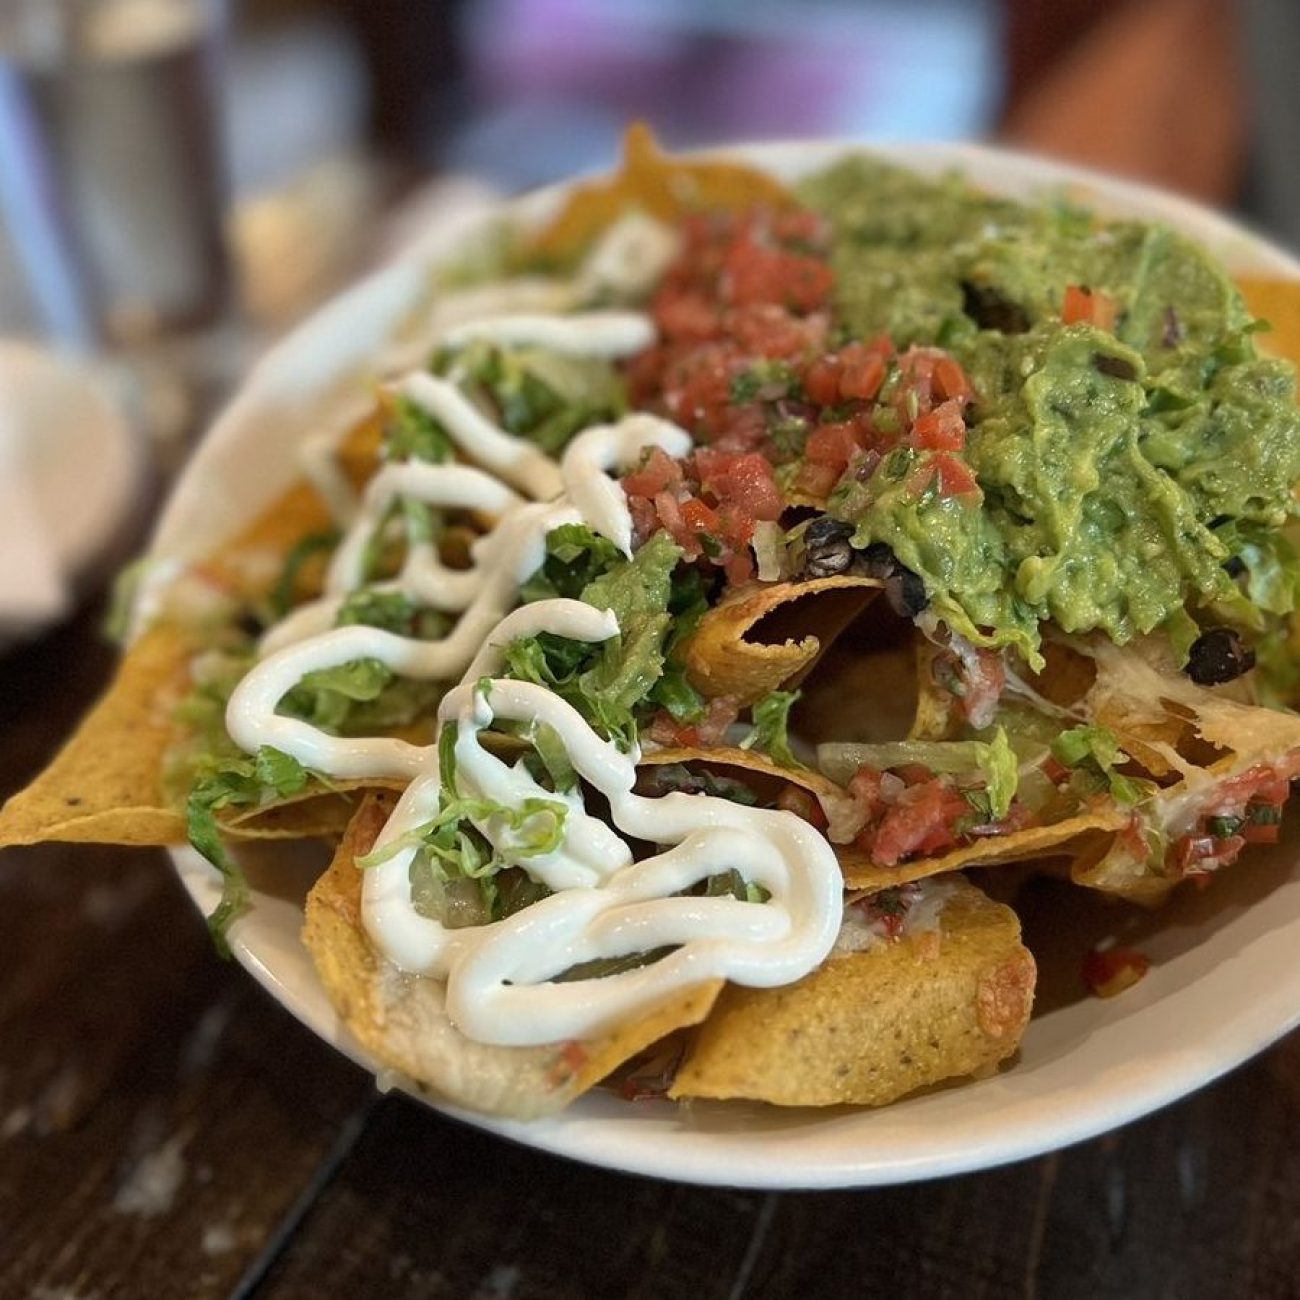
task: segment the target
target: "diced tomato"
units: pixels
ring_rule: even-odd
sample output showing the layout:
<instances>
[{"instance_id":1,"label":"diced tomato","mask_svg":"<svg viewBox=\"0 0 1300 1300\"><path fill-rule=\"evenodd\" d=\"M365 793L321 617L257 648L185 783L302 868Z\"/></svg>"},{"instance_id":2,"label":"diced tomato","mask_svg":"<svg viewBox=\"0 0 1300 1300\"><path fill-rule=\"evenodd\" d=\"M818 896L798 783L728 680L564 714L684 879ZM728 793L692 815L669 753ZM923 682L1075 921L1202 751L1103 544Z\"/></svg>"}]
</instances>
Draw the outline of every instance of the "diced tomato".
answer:
<instances>
[{"instance_id":1,"label":"diced tomato","mask_svg":"<svg viewBox=\"0 0 1300 1300\"><path fill-rule=\"evenodd\" d=\"M967 807L962 799L938 779L910 786L888 810L871 836L870 853L874 862L883 866L891 866L926 846L939 847L953 840L952 825Z\"/></svg>"},{"instance_id":2,"label":"diced tomato","mask_svg":"<svg viewBox=\"0 0 1300 1300\"><path fill-rule=\"evenodd\" d=\"M817 501L824 501L840 477L841 471L832 465L805 460L798 470L792 486L795 495Z\"/></svg>"},{"instance_id":3,"label":"diced tomato","mask_svg":"<svg viewBox=\"0 0 1300 1300\"><path fill-rule=\"evenodd\" d=\"M776 807L791 812L823 832L828 826L827 818L818 799L809 791L791 783L787 783L776 798Z\"/></svg>"},{"instance_id":4,"label":"diced tomato","mask_svg":"<svg viewBox=\"0 0 1300 1300\"><path fill-rule=\"evenodd\" d=\"M824 346L829 326L828 318L820 313L803 317L795 316L786 308L772 304L760 304L736 309L729 314L728 326L738 346L744 353L775 360L797 360Z\"/></svg>"},{"instance_id":5,"label":"diced tomato","mask_svg":"<svg viewBox=\"0 0 1300 1300\"><path fill-rule=\"evenodd\" d=\"M962 405L971 401L974 395L973 389L963 369L957 361L950 357L944 357L935 363L933 379L935 390L939 397L947 401L955 401Z\"/></svg>"},{"instance_id":6,"label":"diced tomato","mask_svg":"<svg viewBox=\"0 0 1300 1300\"><path fill-rule=\"evenodd\" d=\"M981 729L991 724L999 701L1006 684L1006 667L1001 653L995 649L971 647L962 653L960 674L963 685L962 710L968 722L976 729Z\"/></svg>"},{"instance_id":7,"label":"diced tomato","mask_svg":"<svg viewBox=\"0 0 1300 1300\"><path fill-rule=\"evenodd\" d=\"M938 476L938 489L940 497L980 497L982 494L973 471L966 463L952 454L940 453L933 458L933 464Z\"/></svg>"},{"instance_id":8,"label":"diced tomato","mask_svg":"<svg viewBox=\"0 0 1300 1300\"><path fill-rule=\"evenodd\" d=\"M934 779L934 773L931 769L920 763L907 763L893 769L894 774L908 786L913 786L928 783Z\"/></svg>"},{"instance_id":9,"label":"diced tomato","mask_svg":"<svg viewBox=\"0 0 1300 1300\"><path fill-rule=\"evenodd\" d=\"M1238 812L1252 801L1272 807L1281 807L1289 796L1289 775L1276 773L1272 766L1256 765L1222 783L1203 809L1204 815L1209 816Z\"/></svg>"},{"instance_id":10,"label":"diced tomato","mask_svg":"<svg viewBox=\"0 0 1300 1300\"><path fill-rule=\"evenodd\" d=\"M753 557L747 549L740 549L729 554L725 560L723 568L727 583L731 586L739 586L749 581L756 572Z\"/></svg>"},{"instance_id":11,"label":"diced tomato","mask_svg":"<svg viewBox=\"0 0 1300 1300\"><path fill-rule=\"evenodd\" d=\"M811 312L826 304L835 281L830 267L820 259L761 244L751 237L743 237L732 246L726 257L720 285L722 299L734 305L775 304L803 314Z\"/></svg>"},{"instance_id":12,"label":"diced tomato","mask_svg":"<svg viewBox=\"0 0 1300 1300\"><path fill-rule=\"evenodd\" d=\"M912 445L922 449L950 451L959 451L964 448L966 431L961 402L951 398L929 411L918 416L911 428L908 439Z\"/></svg>"},{"instance_id":13,"label":"diced tomato","mask_svg":"<svg viewBox=\"0 0 1300 1300\"><path fill-rule=\"evenodd\" d=\"M1052 784L1059 785L1070 777L1070 769L1050 755L1041 763L1041 768L1044 774Z\"/></svg>"},{"instance_id":14,"label":"diced tomato","mask_svg":"<svg viewBox=\"0 0 1300 1300\"><path fill-rule=\"evenodd\" d=\"M1065 292L1061 313L1063 324L1090 323L1103 331L1113 329L1118 313L1118 306L1115 300L1108 295L1081 285L1069 285Z\"/></svg>"},{"instance_id":15,"label":"diced tomato","mask_svg":"<svg viewBox=\"0 0 1300 1300\"><path fill-rule=\"evenodd\" d=\"M727 730L736 720L739 714L739 706L735 697L724 695L711 699L706 707L703 718L698 722L698 743L707 746L714 746L720 744Z\"/></svg>"},{"instance_id":16,"label":"diced tomato","mask_svg":"<svg viewBox=\"0 0 1300 1300\"><path fill-rule=\"evenodd\" d=\"M568 1083L585 1065L588 1059L588 1051L581 1041L574 1039L565 1041L560 1047L551 1065L547 1075L547 1082L552 1087L559 1087Z\"/></svg>"},{"instance_id":17,"label":"diced tomato","mask_svg":"<svg viewBox=\"0 0 1300 1300\"><path fill-rule=\"evenodd\" d=\"M1255 822L1247 821L1241 828L1239 833L1245 843L1278 843L1281 827L1278 822Z\"/></svg>"},{"instance_id":18,"label":"diced tomato","mask_svg":"<svg viewBox=\"0 0 1300 1300\"><path fill-rule=\"evenodd\" d=\"M1201 834L1189 834L1180 838L1170 847L1166 867L1178 878L1207 874L1233 862L1247 842L1241 835L1219 838Z\"/></svg>"},{"instance_id":19,"label":"diced tomato","mask_svg":"<svg viewBox=\"0 0 1300 1300\"><path fill-rule=\"evenodd\" d=\"M839 400L840 394L839 390L841 363L838 354L831 353L818 357L808 366L803 375L803 385L805 393L809 400L819 405L833 405Z\"/></svg>"},{"instance_id":20,"label":"diced tomato","mask_svg":"<svg viewBox=\"0 0 1300 1300\"><path fill-rule=\"evenodd\" d=\"M716 533L718 526L718 517L717 512L697 498L691 498L680 505L681 528L696 535Z\"/></svg>"},{"instance_id":21,"label":"diced tomato","mask_svg":"<svg viewBox=\"0 0 1300 1300\"><path fill-rule=\"evenodd\" d=\"M861 343L853 343L844 348L840 354L839 396L848 400L872 400L879 393L887 372L887 365L884 358Z\"/></svg>"},{"instance_id":22,"label":"diced tomato","mask_svg":"<svg viewBox=\"0 0 1300 1300\"><path fill-rule=\"evenodd\" d=\"M806 461L832 468L836 479L842 474L855 453L864 445L861 428L856 421L841 421L818 425L807 438L804 451Z\"/></svg>"},{"instance_id":23,"label":"diced tomato","mask_svg":"<svg viewBox=\"0 0 1300 1300\"><path fill-rule=\"evenodd\" d=\"M653 498L659 493L680 485L684 477L681 465L659 447L654 447L649 452L641 466L623 477L621 481L625 492L630 496Z\"/></svg>"},{"instance_id":24,"label":"diced tomato","mask_svg":"<svg viewBox=\"0 0 1300 1300\"><path fill-rule=\"evenodd\" d=\"M653 716L647 728L648 735L655 743L668 747L698 747L700 742L699 730L692 724L678 722L668 711L660 709Z\"/></svg>"},{"instance_id":25,"label":"diced tomato","mask_svg":"<svg viewBox=\"0 0 1300 1300\"><path fill-rule=\"evenodd\" d=\"M660 331L669 338L675 340L706 340L718 334L721 327L721 314L716 304L711 303L701 292L662 292L654 304L654 316Z\"/></svg>"},{"instance_id":26,"label":"diced tomato","mask_svg":"<svg viewBox=\"0 0 1300 1300\"><path fill-rule=\"evenodd\" d=\"M1138 983L1148 973L1151 963L1145 955L1135 950L1122 948L1112 948L1102 951L1093 949L1084 960L1082 973L1085 984L1095 996L1106 998L1115 996Z\"/></svg>"},{"instance_id":27,"label":"diced tomato","mask_svg":"<svg viewBox=\"0 0 1300 1300\"><path fill-rule=\"evenodd\" d=\"M733 454L702 448L694 457L702 488L714 494L720 502L733 506L747 517L745 540L751 535L753 520L775 521L780 517L784 503L774 477L771 463L759 453Z\"/></svg>"}]
</instances>

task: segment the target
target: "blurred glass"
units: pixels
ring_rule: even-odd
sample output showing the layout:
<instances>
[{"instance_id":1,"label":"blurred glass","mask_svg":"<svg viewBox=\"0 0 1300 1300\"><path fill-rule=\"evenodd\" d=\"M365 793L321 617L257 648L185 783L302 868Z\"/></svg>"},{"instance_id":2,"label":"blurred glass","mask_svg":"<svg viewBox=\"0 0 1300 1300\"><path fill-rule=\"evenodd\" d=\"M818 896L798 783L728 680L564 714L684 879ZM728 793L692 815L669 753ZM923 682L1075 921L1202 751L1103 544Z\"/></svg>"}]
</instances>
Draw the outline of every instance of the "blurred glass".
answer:
<instances>
[{"instance_id":1,"label":"blurred glass","mask_svg":"<svg viewBox=\"0 0 1300 1300\"><path fill-rule=\"evenodd\" d=\"M171 334L198 331L221 320L230 286L223 235L225 184L217 123L216 69L223 15L221 0L0 0L0 212L45 333L79 344L136 345Z\"/></svg>"}]
</instances>

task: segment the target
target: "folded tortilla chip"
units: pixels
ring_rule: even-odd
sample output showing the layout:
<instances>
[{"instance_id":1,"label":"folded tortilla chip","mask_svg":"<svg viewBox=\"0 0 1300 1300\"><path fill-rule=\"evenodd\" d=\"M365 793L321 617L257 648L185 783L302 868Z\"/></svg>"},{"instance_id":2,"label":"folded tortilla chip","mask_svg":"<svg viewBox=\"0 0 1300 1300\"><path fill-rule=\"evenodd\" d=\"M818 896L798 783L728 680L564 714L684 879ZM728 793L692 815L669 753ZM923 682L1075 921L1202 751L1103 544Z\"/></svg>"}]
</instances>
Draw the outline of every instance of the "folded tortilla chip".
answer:
<instances>
[{"instance_id":1,"label":"folded tortilla chip","mask_svg":"<svg viewBox=\"0 0 1300 1300\"><path fill-rule=\"evenodd\" d=\"M603 230L628 211L638 210L668 222L697 210L742 209L757 204L782 207L794 201L789 191L767 173L733 162L673 158L660 150L648 125L640 121L629 127L624 137L622 165L609 178L574 187L560 210L529 245L529 251L559 257L571 256L585 249Z\"/></svg>"},{"instance_id":2,"label":"folded tortilla chip","mask_svg":"<svg viewBox=\"0 0 1300 1300\"><path fill-rule=\"evenodd\" d=\"M777 688L797 685L831 643L882 589L879 580L850 576L841 576L755 586L733 592L704 614L683 650L687 674L692 685L706 697L733 696L741 706L753 703Z\"/></svg>"},{"instance_id":3,"label":"folded tortilla chip","mask_svg":"<svg viewBox=\"0 0 1300 1300\"><path fill-rule=\"evenodd\" d=\"M1034 959L1021 942L1019 921L1011 909L988 899L967 882L956 880L939 916L938 927L858 951L834 955L808 977L788 987L764 990L728 985L696 1034L668 1095L675 1098L749 1099L785 1106L884 1105L923 1087L992 1070L1016 1050L1030 1014L1036 975Z\"/></svg>"},{"instance_id":4,"label":"folded tortilla chip","mask_svg":"<svg viewBox=\"0 0 1300 1300\"><path fill-rule=\"evenodd\" d=\"M890 866L873 863L869 856L850 846L835 846L845 878L846 889L874 891L974 867L987 867L1040 859L1082 859L1091 856L1101 844L1110 844L1114 834L1127 825L1130 815L1115 806L1082 813L1045 826L1030 827L1003 835L984 837L935 857L914 859Z\"/></svg>"},{"instance_id":5,"label":"folded tortilla chip","mask_svg":"<svg viewBox=\"0 0 1300 1300\"><path fill-rule=\"evenodd\" d=\"M165 845L185 841L185 819L163 792L162 774L166 755L176 738L175 707L189 686L189 665L196 648L191 638L172 624L161 624L142 635L127 653L110 688L52 762L28 787L12 797L0 811L0 846L54 841L91 842L130 845Z\"/></svg>"},{"instance_id":6,"label":"folded tortilla chip","mask_svg":"<svg viewBox=\"0 0 1300 1300\"><path fill-rule=\"evenodd\" d=\"M1198 686L1175 669L1167 647L1154 637L1124 648L1098 639L1087 646L1097 666L1097 681L1084 702L1091 714L1115 731L1123 748L1147 764L1143 751L1150 750L1169 774L1183 774L1160 790L1142 816L1169 841L1189 831L1201 803L1223 782L1250 769L1275 764L1300 753L1300 715L1241 702L1218 690ZM1077 883L1147 905L1162 903L1181 878L1161 861L1135 851L1131 837L1113 836L1077 859L1071 875Z\"/></svg>"},{"instance_id":7,"label":"folded tortilla chip","mask_svg":"<svg viewBox=\"0 0 1300 1300\"><path fill-rule=\"evenodd\" d=\"M445 984L430 978L411 977L389 964L372 946L361 922L361 872L355 860L371 848L392 807L392 796L368 795L350 825L330 867L308 895L303 937L325 989L344 1024L378 1062L407 1076L441 1099L483 1112L528 1120L555 1112L605 1078L619 1066L674 1030L696 1024L708 1014L723 982L710 980L667 999L650 1013L600 1038L533 1047L506 1047L475 1042L458 1032L445 1011Z\"/></svg>"}]
</instances>

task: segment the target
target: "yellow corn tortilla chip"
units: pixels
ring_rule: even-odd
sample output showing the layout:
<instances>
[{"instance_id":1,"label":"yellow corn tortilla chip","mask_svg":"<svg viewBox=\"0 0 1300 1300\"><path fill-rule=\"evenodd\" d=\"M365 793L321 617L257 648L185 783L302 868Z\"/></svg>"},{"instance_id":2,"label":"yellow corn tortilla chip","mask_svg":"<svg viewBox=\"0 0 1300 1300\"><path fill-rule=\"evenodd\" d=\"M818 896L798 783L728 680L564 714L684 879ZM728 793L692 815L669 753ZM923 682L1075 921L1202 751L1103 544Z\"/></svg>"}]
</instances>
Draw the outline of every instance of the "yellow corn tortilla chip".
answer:
<instances>
[{"instance_id":1,"label":"yellow corn tortilla chip","mask_svg":"<svg viewBox=\"0 0 1300 1300\"><path fill-rule=\"evenodd\" d=\"M1288 359L1295 365L1300 366L1300 281L1271 278L1239 277L1237 282L1252 314L1268 322L1273 328L1256 336L1256 342L1262 352Z\"/></svg>"},{"instance_id":2,"label":"yellow corn tortilla chip","mask_svg":"<svg viewBox=\"0 0 1300 1300\"><path fill-rule=\"evenodd\" d=\"M458 1032L445 1011L445 986L438 980L408 976L389 964L373 948L360 921L361 875L355 859L370 849L392 806L392 796L372 793L360 806L328 871L308 894L303 938L332 1004L350 1031L379 1062L415 1080L424 1089L452 1103L487 1113L527 1120L556 1112L644 1049L675 1030L698 1023L709 1013L723 982L710 980L668 999L651 1013L601 1038L528 1048L495 1046L472 1041Z\"/></svg>"},{"instance_id":3,"label":"yellow corn tortilla chip","mask_svg":"<svg viewBox=\"0 0 1300 1300\"><path fill-rule=\"evenodd\" d=\"M1243 703L1220 690L1199 687L1175 669L1167 646L1155 637L1120 648L1100 639L1087 644L1097 666L1097 680L1085 703L1093 716L1106 719L1126 751L1138 755L1140 744L1164 728L1170 738L1161 757L1172 774L1181 766L1192 768L1191 780L1185 775L1158 791L1146 815L1158 823L1164 810L1182 810L1181 824L1186 828L1187 802L1200 788L1208 798L1218 782L1258 766L1272 764L1300 751L1300 716L1290 712ZM1075 861L1071 875L1076 883L1149 906L1161 904L1180 880L1161 864L1132 853L1126 838L1115 835L1092 845Z\"/></svg>"},{"instance_id":4,"label":"yellow corn tortilla chip","mask_svg":"<svg viewBox=\"0 0 1300 1300\"><path fill-rule=\"evenodd\" d=\"M920 644L924 642L910 620L894 614L887 601L877 599L828 646L801 684L802 696L791 714L791 730L810 743L840 742L881 743L901 740L914 735L922 699L919 689L918 658Z\"/></svg>"},{"instance_id":5,"label":"yellow corn tortilla chip","mask_svg":"<svg viewBox=\"0 0 1300 1300\"><path fill-rule=\"evenodd\" d=\"M173 713L189 687L189 665L200 648L200 635L165 617L129 646L108 689L50 765L28 787L11 798L0 811L0 846L56 840L141 845L177 844L185 841L185 816L164 791L163 773L168 755L185 736ZM218 587L248 595L264 594L278 580L286 552L301 538L332 526L324 505L312 487L300 483L200 567L203 575Z\"/></svg>"},{"instance_id":6,"label":"yellow corn tortilla chip","mask_svg":"<svg viewBox=\"0 0 1300 1300\"><path fill-rule=\"evenodd\" d=\"M532 241L529 251L562 257L580 252L623 213L637 209L666 222L701 209L740 209L756 204L785 207L794 201L789 191L769 174L737 163L672 158L660 150L650 129L644 122L631 124L624 137L622 162L617 172L608 178L575 187L559 212Z\"/></svg>"},{"instance_id":7,"label":"yellow corn tortilla chip","mask_svg":"<svg viewBox=\"0 0 1300 1300\"><path fill-rule=\"evenodd\" d=\"M993 866L1029 860L1059 858L1071 861L1094 853L1127 824L1129 817L1125 811L1112 807L1084 813L1047 826L1032 827L1006 835L983 838L937 857L922 858L887 867L873 862L867 855L850 845L831 843L844 873L846 889L871 892L972 867ZM678 764L725 773L753 790L762 799L771 799L788 783L812 793L833 824L838 809L850 810L852 801L841 786L813 768L785 768L764 754L733 747L665 748L643 752L639 764L644 767Z\"/></svg>"},{"instance_id":8,"label":"yellow corn tortilla chip","mask_svg":"<svg viewBox=\"0 0 1300 1300\"><path fill-rule=\"evenodd\" d=\"M703 615L683 651L688 679L705 697L731 696L744 706L783 686L796 686L815 664L819 656L881 590L880 581L850 575L750 587L732 593Z\"/></svg>"},{"instance_id":9,"label":"yellow corn tortilla chip","mask_svg":"<svg viewBox=\"0 0 1300 1300\"><path fill-rule=\"evenodd\" d=\"M340 838L346 830L365 796L370 791L384 790L400 793L406 783L398 780L368 779L331 782L328 788L313 780L303 792L260 807L229 806L217 812L217 820L226 834L236 839Z\"/></svg>"},{"instance_id":10,"label":"yellow corn tortilla chip","mask_svg":"<svg viewBox=\"0 0 1300 1300\"><path fill-rule=\"evenodd\" d=\"M873 863L867 855L849 846L835 846L844 873L846 888L873 892L896 885L975 867L984 867L1044 858L1075 858L1088 854L1100 843L1107 843L1129 820L1128 814L1117 808L1111 807L1077 815L1050 825L1030 827L1004 835L985 837L936 857L917 859L890 866Z\"/></svg>"},{"instance_id":11,"label":"yellow corn tortilla chip","mask_svg":"<svg viewBox=\"0 0 1300 1300\"><path fill-rule=\"evenodd\" d=\"M675 764L723 772L738 779L762 800L771 800L789 783L812 794L829 815L836 805L850 803L843 789L828 777L809 767L786 768L766 754L733 746L711 747L663 747L643 752L638 763L642 768Z\"/></svg>"},{"instance_id":12,"label":"yellow corn tortilla chip","mask_svg":"<svg viewBox=\"0 0 1300 1300\"><path fill-rule=\"evenodd\" d=\"M161 845L184 842L184 817L163 795L161 776L165 757L177 734L173 716L176 704L187 689L194 646L190 638L173 625L162 624L146 632L127 653L110 688L46 770L0 809L0 846L60 840L135 845Z\"/></svg>"},{"instance_id":13,"label":"yellow corn tortilla chip","mask_svg":"<svg viewBox=\"0 0 1300 1300\"><path fill-rule=\"evenodd\" d=\"M861 951L832 956L810 975L788 987L766 990L728 986L696 1034L668 1095L675 1098L749 1099L785 1106L884 1105L915 1091L947 1080L988 1072L1015 1052L1030 1014L1036 975L1034 960L1021 941L1019 920L1010 908L993 902L963 880L957 882L939 917L939 929Z\"/></svg>"}]
</instances>

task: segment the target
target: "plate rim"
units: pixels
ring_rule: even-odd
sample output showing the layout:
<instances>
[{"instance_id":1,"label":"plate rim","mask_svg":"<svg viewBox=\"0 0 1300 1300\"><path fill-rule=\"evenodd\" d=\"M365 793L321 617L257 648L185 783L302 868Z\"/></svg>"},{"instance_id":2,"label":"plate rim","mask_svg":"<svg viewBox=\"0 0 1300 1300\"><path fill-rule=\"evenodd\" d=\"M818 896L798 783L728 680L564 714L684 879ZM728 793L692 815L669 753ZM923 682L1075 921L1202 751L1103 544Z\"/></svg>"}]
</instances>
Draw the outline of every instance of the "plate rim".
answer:
<instances>
[{"instance_id":1,"label":"plate rim","mask_svg":"<svg viewBox=\"0 0 1300 1300\"><path fill-rule=\"evenodd\" d=\"M475 1114L410 1088L411 1095L445 1116L526 1146L602 1168L695 1184L775 1190L885 1186L991 1168L1066 1147L1136 1120L1212 1082L1256 1055L1300 1024L1300 967L1237 1018L1222 1020L1208 1053L1187 1042L1129 1066L1147 1065L1097 1091L1092 1103L1068 1091L1050 1123L1043 1116L966 1126L958 1143L925 1143L909 1155L873 1156L871 1144L834 1144L831 1154L800 1162L786 1142L769 1143L751 1132L691 1130L671 1103L652 1101L608 1118L604 1099L588 1094L554 1118L525 1122ZM1231 262L1225 245L1234 245L1264 273L1300 280L1300 260L1249 226L1190 199L1149 185L1023 151L972 143L891 144L847 139L824 141L778 141L724 146L695 153L750 160L792 177L859 150L925 170L968 170L977 184L997 191L1009 179L1027 190L1081 186L1102 210L1122 209L1166 221L1213 245ZM361 280L299 325L267 354L236 392L181 479L194 479L193 465L211 457L221 438L227 443L257 404L259 381L361 308L406 302L404 292L450 250L432 243L418 261L403 259ZM244 969L308 1029L382 1081L386 1075L341 1024L315 978L308 955L296 938L289 967L246 916L231 929L231 951ZM191 848L169 850L178 877L201 912L210 911L218 896L215 873ZM567 181L508 201L483 220L504 213L542 213L575 182ZM179 515L174 494L155 533L155 554L176 536ZM970 1095L983 1090L997 1112L996 1092L1018 1067L952 1091ZM858 1125L940 1093L905 1100L886 1109L847 1112ZM808 1124L829 1129L844 1111L812 1116Z\"/></svg>"}]
</instances>

